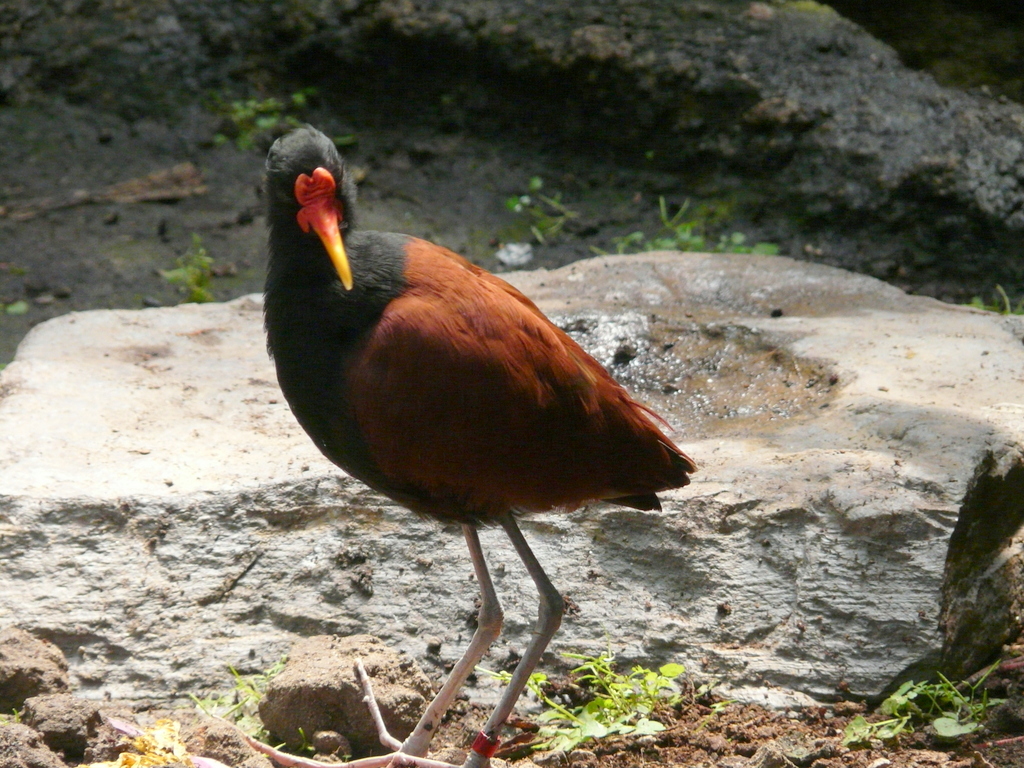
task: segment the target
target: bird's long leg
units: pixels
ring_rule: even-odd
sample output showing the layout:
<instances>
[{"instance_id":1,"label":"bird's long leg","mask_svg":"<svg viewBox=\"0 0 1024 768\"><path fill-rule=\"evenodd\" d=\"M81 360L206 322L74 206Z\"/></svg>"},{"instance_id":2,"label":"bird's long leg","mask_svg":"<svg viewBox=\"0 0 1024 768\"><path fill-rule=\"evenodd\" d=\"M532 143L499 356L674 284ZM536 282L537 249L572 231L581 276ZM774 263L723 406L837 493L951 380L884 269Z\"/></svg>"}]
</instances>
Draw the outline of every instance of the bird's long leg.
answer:
<instances>
[{"instance_id":1,"label":"bird's long leg","mask_svg":"<svg viewBox=\"0 0 1024 768\"><path fill-rule=\"evenodd\" d=\"M463 529L481 594L481 606L479 611L477 628L465 653L452 670L441 689L427 708L413 732L402 745L401 753L416 756L425 755L430 741L441 719L468 678L489 648L500 634L503 618L503 614L485 562L476 526L463 525Z\"/></svg>"},{"instance_id":2,"label":"bird's long leg","mask_svg":"<svg viewBox=\"0 0 1024 768\"><path fill-rule=\"evenodd\" d=\"M491 757L498 745L498 734L501 727L507 720L527 684L529 677L537 665L550 640L560 625L565 605L561 595L553 586L529 547L510 511L500 518L500 522L536 585L539 595L539 614L531 639L506 688L480 734L474 742L472 749L462 768L488 768Z\"/></svg>"},{"instance_id":3,"label":"bird's long leg","mask_svg":"<svg viewBox=\"0 0 1024 768\"><path fill-rule=\"evenodd\" d=\"M449 764L424 758L429 743L441 719L465 682L488 649L500 633L503 616L483 555L477 530L474 526L464 524L463 529L481 594L481 606L479 611L477 628L464 655L454 667L441 689L429 705L412 733L396 751L388 755L364 758L346 763L330 764L281 752L252 738L246 737L251 746L269 756L278 764L295 768L384 768L392 766L413 766L417 768L458 768ZM388 733L378 712L374 717L382 744L392 750L398 746L397 740ZM364 671L357 670L372 713L375 708L372 687Z\"/></svg>"}]
</instances>

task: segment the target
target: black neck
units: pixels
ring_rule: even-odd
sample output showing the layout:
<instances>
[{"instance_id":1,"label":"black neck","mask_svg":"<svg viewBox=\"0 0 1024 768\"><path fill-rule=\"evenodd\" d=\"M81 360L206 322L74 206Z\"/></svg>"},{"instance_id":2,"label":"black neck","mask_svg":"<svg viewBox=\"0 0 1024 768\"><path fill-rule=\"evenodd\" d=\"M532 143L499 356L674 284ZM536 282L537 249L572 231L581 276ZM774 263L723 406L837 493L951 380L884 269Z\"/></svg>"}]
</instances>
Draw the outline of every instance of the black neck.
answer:
<instances>
[{"instance_id":1,"label":"black neck","mask_svg":"<svg viewBox=\"0 0 1024 768\"><path fill-rule=\"evenodd\" d=\"M372 483L375 475L349 409L345 373L369 330L378 322L387 304L401 293L405 286L403 275L407 236L374 232L356 232L346 236L345 243L353 273L354 289L346 291L317 237L296 237L297 226L288 231L271 225L270 257L264 307L268 349L275 361L279 383L298 421L325 455L351 473Z\"/></svg>"}]
</instances>

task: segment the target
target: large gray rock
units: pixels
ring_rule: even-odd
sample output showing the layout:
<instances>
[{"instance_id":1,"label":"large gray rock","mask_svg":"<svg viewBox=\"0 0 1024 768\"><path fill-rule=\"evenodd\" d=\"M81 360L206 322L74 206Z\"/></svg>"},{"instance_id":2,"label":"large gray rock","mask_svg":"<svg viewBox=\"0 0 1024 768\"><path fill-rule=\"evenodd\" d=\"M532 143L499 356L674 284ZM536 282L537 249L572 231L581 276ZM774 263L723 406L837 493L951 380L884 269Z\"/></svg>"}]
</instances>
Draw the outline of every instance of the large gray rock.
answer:
<instances>
[{"instance_id":1,"label":"large gray rock","mask_svg":"<svg viewBox=\"0 0 1024 768\"><path fill-rule=\"evenodd\" d=\"M575 603L552 647L557 651L614 652L651 663L673 659L739 688L769 684L819 696L879 693L896 676L929 668L945 657L953 666L982 658L1020 630L1016 612L996 600L985 615L986 632L963 631L983 602L970 594L1013 593L1022 558L1015 538L1024 516L1016 488L1024 433L1024 326L1017 320L909 296L870 278L781 258L693 254L650 254L589 260L552 272L519 273L511 278L677 429L677 439L702 467L689 488L664 494L664 512L642 512L604 505L528 518L523 527L554 581ZM64 316L35 328L0 381L0 626L17 623L62 645L81 693L122 697L178 696L216 686L228 663L242 669L266 668L300 635L370 633L419 658L456 658L470 637L476 590L459 529L419 519L346 477L318 454L296 425L278 390L264 348L258 298L224 304L135 311L97 311ZM537 609L532 585L501 532L486 530L482 539L506 612L506 632L492 653L492 666L526 641Z\"/></svg>"}]
</instances>

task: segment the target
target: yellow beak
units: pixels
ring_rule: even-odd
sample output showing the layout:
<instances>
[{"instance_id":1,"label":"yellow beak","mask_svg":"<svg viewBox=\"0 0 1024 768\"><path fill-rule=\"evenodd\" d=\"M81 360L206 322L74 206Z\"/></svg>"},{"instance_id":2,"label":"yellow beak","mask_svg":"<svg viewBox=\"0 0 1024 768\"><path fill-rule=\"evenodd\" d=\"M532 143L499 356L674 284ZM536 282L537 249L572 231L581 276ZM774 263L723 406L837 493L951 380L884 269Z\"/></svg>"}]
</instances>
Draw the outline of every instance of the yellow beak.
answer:
<instances>
[{"instance_id":1,"label":"yellow beak","mask_svg":"<svg viewBox=\"0 0 1024 768\"><path fill-rule=\"evenodd\" d=\"M326 232L316 229L345 289L350 291L354 285L351 269L336 220L334 220L333 231Z\"/></svg>"},{"instance_id":2,"label":"yellow beak","mask_svg":"<svg viewBox=\"0 0 1024 768\"><path fill-rule=\"evenodd\" d=\"M320 200L306 204L301 208L297 217L300 226L305 233L312 227L322 242L346 290L351 290L354 284L351 269L340 232L338 211L332 203L325 204Z\"/></svg>"}]
</instances>

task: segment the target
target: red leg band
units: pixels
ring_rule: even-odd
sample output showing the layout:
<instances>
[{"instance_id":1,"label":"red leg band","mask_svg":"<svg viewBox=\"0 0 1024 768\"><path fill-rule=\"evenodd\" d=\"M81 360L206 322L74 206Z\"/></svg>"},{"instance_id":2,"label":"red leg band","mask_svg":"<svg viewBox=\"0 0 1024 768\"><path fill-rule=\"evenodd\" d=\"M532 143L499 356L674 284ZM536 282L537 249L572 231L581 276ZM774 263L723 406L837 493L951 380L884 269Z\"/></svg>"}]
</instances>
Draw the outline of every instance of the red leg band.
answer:
<instances>
[{"instance_id":1,"label":"red leg band","mask_svg":"<svg viewBox=\"0 0 1024 768\"><path fill-rule=\"evenodd\" d=\"M497 737L493 738L489 737L482 731L478 733L471 747L472 751L486 758L491 758L495 753L501 741Z\"/></svg>"}]
</instances>

